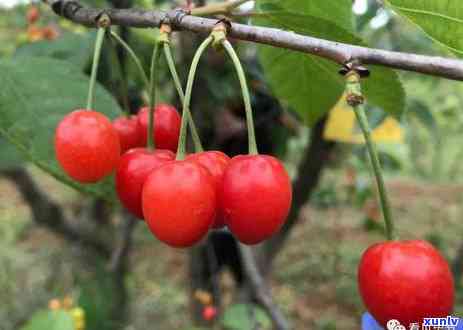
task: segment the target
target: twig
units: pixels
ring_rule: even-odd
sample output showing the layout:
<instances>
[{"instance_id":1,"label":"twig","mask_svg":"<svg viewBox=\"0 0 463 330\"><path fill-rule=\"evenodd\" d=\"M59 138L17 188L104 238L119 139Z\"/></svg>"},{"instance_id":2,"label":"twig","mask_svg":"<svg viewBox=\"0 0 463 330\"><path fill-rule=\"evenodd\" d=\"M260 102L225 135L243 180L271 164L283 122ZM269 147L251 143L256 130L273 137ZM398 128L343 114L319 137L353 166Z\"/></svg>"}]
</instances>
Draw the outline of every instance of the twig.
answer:
<instances>
[{"instance_id":1,"label":"twig","mask_svg":"<svg viewBox=\"0 0 463 330\"><path fill-rule=\"evenodd\" d=\"M361 63L377 65L436 76L456 80L463 80L463 60L396 52L364 47L316 38L278 29L233 23L228 34L231 38L263 44L311 54L331 60L340 64L344 64L355 60ZM208 33L216 26L217 20L192 16L176 10L168 12L162 11L151 11L135 9L105 9L105 13L110 16L112 24L117 25L144 28L157 27L168 19L174 29L192 31L198 33ZM102 13L102 9L88 8L82 7L77 0L42 0L50 5L56 13L82 25L95 27L97 17Z\"/></svg>"},{"instance_id":2,"label":"twig","mask_svg":"<svg viewBox=\"0 0 463 330\"><path fill-rule=\"evenodd\" d=\"M94 236L92 232L86 231L72 224L65 216L62 209L58 204L51 200L45 192L41 190L29 173L23 167L19 167L1 171L0 174L13 182L17 187L22 196L29 206L32 212L33 220L39 225L46 227L57 234L70 241L77 242L83 245L91 248L104 257L109 257L111 250L108 245L103 242L100 237Z\"/></svg>"},{"instance_id":3,"label":"twig","mask_svg":"<svg viewBox=\"0 0 463 330\"><path fill-rule=\"evenodd\" d=\"M273 302L271 294L257 266L253 252L251 248L242 244L239 244L240 253L245 272L252 291L261 306L265 309L272 320L276 330L289 330L289 325L278 306Z\"/></svg>"},{"instance_id":4,"label":"twig","mask_svg":"<svg viewBox=\"0 0 463 330\"><path fill-rule=\"evenodd\" d=\"M127 212L123 211L123 217L120 232L121 232L119 242L112 255L110 262L108 266L109 271L116 272L125 267L126 259L129 253L132 242L132 237L133 231L135 227L139 220Z\"/></svg>"}]
</instances>

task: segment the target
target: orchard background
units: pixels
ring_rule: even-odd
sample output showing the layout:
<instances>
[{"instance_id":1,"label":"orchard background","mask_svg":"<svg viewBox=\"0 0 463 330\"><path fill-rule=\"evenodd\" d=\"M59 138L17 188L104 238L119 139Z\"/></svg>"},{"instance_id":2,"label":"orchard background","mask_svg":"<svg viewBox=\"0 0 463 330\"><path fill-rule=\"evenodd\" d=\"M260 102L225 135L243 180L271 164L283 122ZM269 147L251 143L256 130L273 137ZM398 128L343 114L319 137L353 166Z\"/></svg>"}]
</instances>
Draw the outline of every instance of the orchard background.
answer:
<instances>
[{"instance_id":1,"label":"orchard background","mask_svg":"<svg viewBox=\"0 0 463 330\"><path fill-rule=\"evenodd\" d=\"M353 113L343 109L343 78L337 72L342 66L316 56L232 40L243 62L251 90L259 151L279 156L293 178L294 199L287 225L274 238L256 248L256 261L265 281L254 284L242 263L234 238L224 231L210 234L205 242L189 250L175 250L156 241L143 224L124 211L115 198L112 180L86 187L69 181L57 165L52 144L55 125L67 113L85 101L96 32L59 17L44 3L0 1L0 316L0 329L52 329L78 329L76 319L85 319L85 329L223 329L271 329L275 312L281 314L292 329L358 329L364 309L358 293L356 274L360 256L368 246L384 239L384 227L368 160ZM437 247L452 265L457 291L455 315L462 317L463 293L460 288L463 262L462 183L462 85L458 82L368 64L371 76L363 81L369 117L385 174L399 237L426 239ZM235 22L275 27L321 38L389 50L457 58L463 54L462 36L463 5L458 1L426 0L414 5L414 1L337 0L329 1L257 0L223 13ZM210 49L200 65L191 106L205 149L220 149L232 156L248 150L241 92L231 62L221 53ZM132 113L147 102L148 94L134 64L122 48L104 47L98 75L96 109L114 119L127 102ZM182 82L186 81L191 58L204 36L187 32L173 34L172 47ZM138 54L147 69L158 29L114 28ZM100 1L81 1L91 7L166 9L188 5L185 1L114 0ZM158 99L182 108L165 64L159 68ZM210 320L204 309L211 305L220 313ZM199 0L193 3L197 8L215 2ZM117 68L117 58L122 62L122 75ZM128 103L124 96L124 84L128 87ZM62 312L50 315L50 309Z\"/></svg>"}]
</instances>

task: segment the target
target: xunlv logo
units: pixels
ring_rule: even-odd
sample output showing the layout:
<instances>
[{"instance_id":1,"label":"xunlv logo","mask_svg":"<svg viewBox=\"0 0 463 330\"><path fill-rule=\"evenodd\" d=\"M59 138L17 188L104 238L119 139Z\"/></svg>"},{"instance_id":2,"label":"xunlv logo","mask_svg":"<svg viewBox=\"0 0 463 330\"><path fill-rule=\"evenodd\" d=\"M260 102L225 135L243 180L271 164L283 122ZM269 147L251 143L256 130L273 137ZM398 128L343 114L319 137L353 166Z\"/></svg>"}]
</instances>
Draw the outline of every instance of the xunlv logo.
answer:
<instances>
[{"instance_id":1,"label":"xunlv logo","mask_svg":"<svg viewBox=\"0 0 463 330\"><path fill-rule=\"evenodd\" d=\"M454 328L458 325L459 319L456 317L448 316L445 318L424 318L423 321L423 327L432 326L439 326L450 327Z\"/></svg>"}]
</instances>

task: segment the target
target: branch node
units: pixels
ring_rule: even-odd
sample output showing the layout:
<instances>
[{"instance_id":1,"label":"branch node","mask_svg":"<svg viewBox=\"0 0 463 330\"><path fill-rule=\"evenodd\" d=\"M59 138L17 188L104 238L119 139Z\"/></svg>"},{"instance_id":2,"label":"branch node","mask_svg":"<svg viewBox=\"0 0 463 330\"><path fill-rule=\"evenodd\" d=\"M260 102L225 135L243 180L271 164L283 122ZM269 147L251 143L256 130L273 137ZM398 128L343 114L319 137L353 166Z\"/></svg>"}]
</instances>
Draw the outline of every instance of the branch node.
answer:
<instances>
[{"instance_id":1,"label":"branch node","mask_svg":"<svg viewBox=\"0 0 463 330\"><path fill-rule=\"evenodd\" d=\"M168 43L166 44L170 44L170 35L172 31L172 28L170 24L165 23L161 23L160 28L160 32L159 39L158 39L161 44Z\"/></svg>"},{"instance_id":2,"label":"branch node","mask_svg":"<svg viewBox=\"0 0 463 330\"><path fill-rule=\"evenodd\" d=\"M190 15L191 11L191 10L183 8L178 8L166 13L164 17L161 21L160 25L164 24L168 24L172 27L176 27L180 26L182 21L185 16Z\"/></svg>"},{"instance_id":3,"label":"branch node","mask_svg":"<svg viewBox=\"0 0 463 330\"><path fill-rule=\"evenodd\" d=\"M370 76L370 72L369 69L364 66L362 66L360 62L357 60L353 60L348 62L344 63L343 67L339 70L339 74L340 74L344 76L348 76L351 72L355 72L362 78L366 78Z\"/></svg>"},{"instance_id":4,"label":"branch node","mask_svg":"<svg viewBox=\"0 0 463 330\"><path fill-rule=\"evenodd\" d=\"M106 10L102 10L101 13L98 14L95 20L96 21L96 25L100 28L109 28L111 24L111 19L107 11Z\"/></svg>"},{"instance_id":5,"label":"branch node","mask_svg":"<svg viewBox=\"0 0 463 330\"><path fill-rule=\"evenodd\" d=\"M226 40L228 31L231 27L231 22L226 19L222 19L217 22L212 30L211 35L213 38L213 42L212 46L217 50L221 49L223 40Z\"/></svg>"}]
</instances>

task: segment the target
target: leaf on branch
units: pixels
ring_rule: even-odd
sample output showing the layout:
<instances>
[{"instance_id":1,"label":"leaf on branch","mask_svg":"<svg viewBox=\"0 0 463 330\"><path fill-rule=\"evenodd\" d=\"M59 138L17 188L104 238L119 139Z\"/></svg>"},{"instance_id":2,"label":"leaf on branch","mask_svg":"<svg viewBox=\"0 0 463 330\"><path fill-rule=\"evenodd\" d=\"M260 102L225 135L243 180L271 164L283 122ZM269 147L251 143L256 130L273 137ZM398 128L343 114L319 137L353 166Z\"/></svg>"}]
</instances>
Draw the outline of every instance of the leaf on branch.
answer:
<instances>
[{"instance_id":1,"label":"leaf on branch","mask_svg":"<svg viewBox=\"0 0 463 330\"><path fill-rule=\"evenodd\" d=\"M19 47L16 51L15 56L24 57L24 56L29 57L33 56L48 57L68 61L77 67L83 69L88 64L96 35L95 32L80 34L68 32L64 34L57 39L52 41L46 40L25 44Z\"/></svg>"},{"instance_id":2,"label":"leaf on branch","mask_svg":"<svg viewBox=\"0 0 463 330\"><path fill-rule=\"evenodd\" d=\"M407 0L387 0L386 2L398 13L406 17L412 22L417 25L431 38L449 49L460 56L463 56L463 40L461 37L463 34L463 8L461 0L429 0L425 1Z\"/></svg>"},{"instance_id":3,"label":"leaf on branch","mask_svg":"<svg viewBox=\"0 0 463 330\"><path fill-rule=\"evenodd\" d=\"M56 162L54 148L54 133L56 125L66 114L74 110L85 106L88 83L88 77L81 73L66 62L42 57L20 57L13 60L0 60L0 84L2 88L0 92L0 134L20 152L24 158L32 162L40 168L64 183L80 191L98 196L108 200L112 198L113 193L112 180L106 180L107 182L94 185L81 185L70 180L64 173ZM95 109L111 117L118 113L119 107L113 98L101 86L97 86Z\"/></svg>"},{"instance_id":4,"label":"leaf on branch","mask_svg":"<svg viewBox=\"0 0 463 330\"><path fill-rule=\"evenodd\" d=\"M311 125L334 106L343 93L345 84L343 77L337 73L340 68L337 64L319 57L283 49L266 46L259 46L259 57L271 87L278 98L302 115L306 122ZM350 27L351 9L350 5L344 8L345 13L335 17L336 21L327 20L324 16L328 13L333 14L332 6L339 11L339 7L344 1L331 2L312 2L306 7L317 7L313 11L318 17L298 10L298 12L285 10L279 11L265 11L261 8L270 0L259 0L259 14L254 22L258 24L292 31L306 35L330 40L360 45L363 42L352 33ZM370 65L371 77L364 80L363 88L369 103L382 109L386 112L397 117L401 114L404 108L405 93L397 75L393 70ZM325 12L320 9L324 3ZM342 27L337 24L342 23Z\"/></svg>"}]
</instances>

